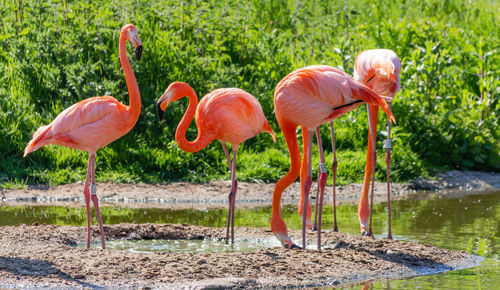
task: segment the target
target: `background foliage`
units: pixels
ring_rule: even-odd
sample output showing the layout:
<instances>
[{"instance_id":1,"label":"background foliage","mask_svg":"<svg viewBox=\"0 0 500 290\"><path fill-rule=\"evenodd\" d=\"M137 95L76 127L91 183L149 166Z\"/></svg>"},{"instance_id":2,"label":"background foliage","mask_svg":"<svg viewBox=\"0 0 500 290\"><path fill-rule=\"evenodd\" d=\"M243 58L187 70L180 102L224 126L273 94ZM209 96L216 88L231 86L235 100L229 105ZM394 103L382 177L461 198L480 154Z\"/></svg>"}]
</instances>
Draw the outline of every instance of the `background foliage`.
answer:
<instances>
[{"instance_id":1,"label":"background foliage","mask_svg":"<svg viewBox=\"0 0 500 290\"><path fill-rule=\"evenodd\" d=\"M5 187L36 183L56 184L84 180L88 154L60 146L48 146L22 159L23 150L37 127L49 123L65 108L82 99L98 95L111 95L128 105L128 94L118 54L119 29L126 23L134 23L144 44L143 57L140 62L131 59L142 97L142 115L132 132L97 153L97 179L121 182L161 182L178 180L203 181L228 177L221 145L216 141L197 154L184 153L174 142L175 128L187 106L187 100L178 101L167 109L165 123L159 123L155 114L155 102L171 81L189 82L200 97L218 87L239 87L259 98L267 117L275 131L280 131L273 113L273 90L280 79L296 68L313 64L327 64L352 73L355 56L366 48L390 48L399 55L403 64L402 89L392 107L398 123L393 128L395 142L392 167L394 181L401 181L447 169L500 171L499 82L499 2L491 0L473 1L450 0L308 1L283 0L235 1L126 1L58 0L46 1L0 0L0 184ZM275 145L267 134L260 134L240 147L237 169L240 181L274 182L286 173L289 165L287 149L281 133ZM360 108L335 121L339 166L339 183L361 181L364 170L368 127L366 109ZM386 120L382 114L379 119L379 157L377 179L384 180L383 152L381 148ZM325 125L322 134L325 148L330 148L329 129ZM187 137L195 138L196 130L193 122ZM331 153L327 154L327 162L331 163Z\"/></svg>"}]
</instances>

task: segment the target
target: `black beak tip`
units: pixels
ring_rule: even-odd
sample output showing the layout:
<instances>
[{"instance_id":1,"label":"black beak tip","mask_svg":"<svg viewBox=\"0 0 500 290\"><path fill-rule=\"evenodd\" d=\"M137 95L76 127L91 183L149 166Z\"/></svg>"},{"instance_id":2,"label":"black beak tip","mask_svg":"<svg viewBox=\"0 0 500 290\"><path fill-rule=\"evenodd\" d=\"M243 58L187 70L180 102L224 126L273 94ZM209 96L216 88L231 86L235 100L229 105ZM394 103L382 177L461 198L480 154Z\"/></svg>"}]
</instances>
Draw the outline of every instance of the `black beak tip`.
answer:
<instances>
[{"instance_id":1,"label":"black beak tip","mask_svg":"<svg viewBox=\"0 0 500 290\"><path fill-rule=\"evenodd\" d=\"M139 60L140 60L141 56L142 56L142 52L143 48L142 45L140 45L135 49L136 59Z\"/></svg>"},{"instance_id":2,"label":"black beak tip","mask_svg":"<svg viewBox=\"0 0 500 290\"><path fill-rule=\"evenodd\" d=\"M297 244L292 244L290 247L290 249L302 249L302 247L295 245Z\"/></svg>"},{"instance_id":3,"label":"black beak tip","mask_svg":"<svg viewBox=\"0 0 500 290\"><path fill-rule=\"evenodd\" d=\"M161 102L158 102L156 106L158 114L158 115L160 122L162 121L164 116L164 112L161 108Z\"/></svg>"}]
</instances>

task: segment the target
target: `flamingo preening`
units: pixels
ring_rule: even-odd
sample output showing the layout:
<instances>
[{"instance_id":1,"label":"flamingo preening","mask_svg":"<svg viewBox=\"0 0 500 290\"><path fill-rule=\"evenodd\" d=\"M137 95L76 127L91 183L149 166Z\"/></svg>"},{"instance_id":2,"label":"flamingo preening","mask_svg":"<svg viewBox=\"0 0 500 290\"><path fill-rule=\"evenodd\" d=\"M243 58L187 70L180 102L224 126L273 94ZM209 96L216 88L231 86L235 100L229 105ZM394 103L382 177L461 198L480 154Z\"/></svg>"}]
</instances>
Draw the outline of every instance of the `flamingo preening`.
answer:
<instances>
[{"instance_id":1,"label":"flamingo preening","mask_svg":"<svg viewBox=\"0 0 500 290\"><path fill-rule=\"evenodd\" d=\"M371 105L380 106L393 121L394 118L384 99L375 93L365 85L356 81L344 72L328 66L318 65L297 69L289 74L279 82L275 90L274 97L275 114L286 141L290 153L291 165L289 172L276 183L273 194L273 208L271 220L271 229L283 246L290 248L297 247L289 237L286 225L281 214L280 202L282 193L300 174L301 196L299 207L299 214L303 217L302 238L302 246L305 250L306 244L305 235L306 227L313 228L310 221L311 211L309 200L309 193L312 182L311 171L312 135L318 126L339 117L355 108L364 102ZM301 161L296 132L297 126L301 126L303 142L303 157ZM318 234L318 249L321 249L320 228ZM370 117L370 130L373 130L372 122ZM369 116L373 113L368 105ZM323 204L320 199L319 213Z\"/></svg>"},{"instance_id":2,"label":"flamingo preening","mask_svg":"<svg viewBox=\"0 0 500 290\"><path fill-rule=\"evenodd\" d=\"M400 81L401 63L396 53L388 49L373 49L361 52L356 58L354 70L354 78L358 81L363 82L375 92L385 99L391 109L393 100L400 87ZM375 153L375 147L372 141L377 139L372 137L372 132L368 131L368 147L367 158L362 195L358 209L358 217L360 222L361 232L365 235L372 236L372 215L374 187L373 185L374 177L371 168L375 166L372 162L371 156ZM388 119L387 128L387 139L384 145L384 149L386 149L386 167L388 214L388 238L392 239L391 229L390 188L390 179L391 141L390 137L391 127L391 123ZM378 106L369 105L373 113L370 118L373 125L373 134L376 135L378 116ZM370 186L370 178L372 182L371 195L371 207L368 211L368 193Z\"/></svg>"},{"instance_id":3,"label":"flamingo preening","mask_svg":"<svg viewBox=\"0 0 500 290\"><path fill-rule=\"evenodd\" d=\"M354 72L354 79L365 84L375 92L385 99L391 109L393 99L400 86L400 79L401 63L398 57L392 50L386 49L374 49L361 52L356 58ZM370 188L370 177L372 180L372 197L371 204L373 204L373 190L374 175L372 169L375 165L372 161L372 155L376 154L372 142L371 133L369 130L368 139L367 160L362 195L359 205L358 214L362 235L372 236L372 229L371 222L373 205L369 209L368 200L368 192ZM391 231L390 204L390 177L389 172L391 143L390 136L391 123L388 119L388 135L384 147L386 151L387 181L388 203L388 238L392 238ZM338 231L336 215L336 179L337 161L335 149L335 142L333 126L333 122L330 120L333 160L332 164L333 186L333 211L334 221L333 230ZM317 197L321 197L324 192L327 175L326 170L320 169L320 175L318 179ZM377 132L378 110L378 106L374 105L369 105L373 113L371 117L374 127L375 137ZM321 140L319 132L319 128L317 128L317 136L320 158L320 165L324 162L323 151L321 145ZM315 216L313 229L320 229L321 225L317 223L318 215L321 216L321 212L315 210ZM323 201L318 198L316 200L316 210L318 208L318 203Z\"/></svg>"},{"instance_id":4,"label":"flamingo preening","mask_svg":"<svg viewBox=\"0 0 500 290\"><path fill-rule=\"evenodd\" d=\"M261 132L266 132L272 135L274 141L276 141L275 134L266 119L260 104L252 95L238 88L226 88L214 90L202 98L199 104L196 93L188 84L180 82L173 82L157 102L157 109L160 121L163 119L164 111L169 104L183 97L188 97L189 105L176 130L175 139L182 150L189 152L198 152L207 146L214 140L219 140L222 144L231 176L231 190L229 196L229 207L226 231L226 244L229 238L229 231L231 231L231 241L234 242L234 218L235 198L237 189L236 170L236 157L239 144ZM197 138L191 142L186 139L185 134L196 112ZM226 143L231 143L233 154L232 162Z\"/></svg>"},{"instance_id":5,"label":"flamingo preening","mask_svg":"<svg viewBox=\"0 0 500 290\"><path fill-rule=\"evenodd\" d=\"M61 145L80 150L88 151L89 155L88 166L84 188L84 195L86 204L87 222L87 248L90 248L90 200L92 200L98 219L101 237L102 248L105 249L105 241L102 221L99 209L95 180L95 155L97 150L116 140L130 131L137 121L141 110L141 101L138 86L127 55L126 42L130 41L134 46L137 60L142 56L142 43L138 35L137 29L131 24L127 24L121 29L119 45L120 60L125 74L129 95L129 106L124 105L114 98L109 96L88 98L66 109L50 124L39 128L34 134L24 151L24 156L46 145L53 144ZM92 179L89 191L89 179Z\"/></svg>"}]
</instances>

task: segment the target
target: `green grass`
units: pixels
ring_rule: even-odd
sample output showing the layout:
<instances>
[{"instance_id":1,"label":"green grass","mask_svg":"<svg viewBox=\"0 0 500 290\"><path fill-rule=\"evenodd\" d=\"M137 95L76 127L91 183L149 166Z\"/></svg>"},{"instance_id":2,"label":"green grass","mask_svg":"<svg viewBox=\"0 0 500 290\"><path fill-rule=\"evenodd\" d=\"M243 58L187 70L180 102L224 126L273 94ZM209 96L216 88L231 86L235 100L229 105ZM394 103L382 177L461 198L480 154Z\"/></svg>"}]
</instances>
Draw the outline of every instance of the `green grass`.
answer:
<instances>
[{"instance_id":1,"label":"green grass","mask_svg":"<svg viewBox=\"0 0 500 290\"><path fill-rule=\"evenodd\" d=\"M390 48L400 56L403 65L401 90L392 108L398 123L394 127L393 181L403 181L448 169L500 171L499 83L499 1L428 0L424 1L294 1L160 1L86 1L82 0L20 1L0 0L0 175L0 186L17 187L34 183L58 184L84 180L87 161L87 153L57 146L47 146L22 159L23 150L37 127L49 123L65 108L85 98L108 94L128 104L126 86L118 55L119 28L127 23L134 23L145 46L141 62L131 60L142 96L142 111L138 123L130 133L97 153L97 179L121 182L159 182L184 180L196 182L228 178L221 145L216 141L199 153L185 153L173 142L175 129L187 105L186 99L168 107L165 123L159 123L155 114L155 102L172 81L188 82L200 97L219 87L239 87L256 96L273 128L279 132L273 109L273 91L280 79L297 67L314 64L327 64L352 73L355 56L366 48ZM266 133L247 141L239 150L238 175L241 181L274 182L288 171L288 154L283 136L279 133L276 145ZM360 182L364 171L367 129L366 109L360 108L335 121L339 162L339 183ZM384 180L382 146L386 118L379 116L379 154L377 179ZM322 132L325 149L330 152L329 130L325 125ZM192 139L197 133L193 124L187 133Z\"/></svg>"}]
</instances>

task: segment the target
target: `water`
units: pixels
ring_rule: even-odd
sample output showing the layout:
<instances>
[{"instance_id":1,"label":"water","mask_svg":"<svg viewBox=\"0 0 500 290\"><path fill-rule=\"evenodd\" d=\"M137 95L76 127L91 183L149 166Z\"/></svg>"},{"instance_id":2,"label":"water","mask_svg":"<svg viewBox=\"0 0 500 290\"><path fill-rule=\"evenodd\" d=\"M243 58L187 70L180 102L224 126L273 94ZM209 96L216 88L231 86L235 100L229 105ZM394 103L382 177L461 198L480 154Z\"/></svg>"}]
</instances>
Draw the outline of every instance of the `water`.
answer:
<instances>
[{"instance_id":1,"label":"water","mask_svg":"<svg viewBox=\"0 0 500 290\"><path fill-rule=\"evenodd\" d=\"M486 258L480 266L436 275L424 276L407 279L372 282L364 285L370 288L446 288L497 288L500 282L500 192L492 192L488 194L453 194L439 193L426 196L419 194L417 198L392 202L393 235L396 239L417 241L445 248L466 251ZM108 224L124 222L186 223L206 226L225 227L227 210L195 210L135 209L102 207L103 223ZM0 210L0 225L14 225L20 223L30 224L34 222L53 224L86 225L85 209L50 206L34 206L26 207L4 206ZM125 241L115 241L117 247L128 248L132 251L143 252L165 249L175 251L189 248L193 249L217 251L248 251L263 247L279 245L272 239L268 241L236 240L240 244L232 248L227 247L221 240L179 241L160 244L152 240L150 245L130 244ZM236 226L269 227L271 207L252 209L237 209L235 213ZM338 219L340 232L360 233L356 214L357 206L344 204L338 207ZM374 206L374 232L378 237L386 236L386 204L379 204ZM295 207L287 206L282 209L285 220L291 229L301 229L301 222ZM325 208L323 229L332 228L332 207ZM361 285L356 285L352 288L359 289Z\"/></svg>"},{"instance_id":2,"label":"water","mask_svg":"<svg viewBox=\"0 0 500 290\"><path fill-rule=\"evenodd\" d=\"M119 250L128 251L134 253L148 254L156 252L170 251L175 252L199 253L210 252L248 252L271 247L276 247L280 246L279 241L274 238L252 239L243 239L235 238L234 244L226 244L224 239L207 238L202 240L177 240L173 239L169 240L116 240L111 240L105 243L108 250ZM102 244L96 243L91 246L100 248ZM86 245L80 245L83 247Z\"/></svg>"}]
</instances>

